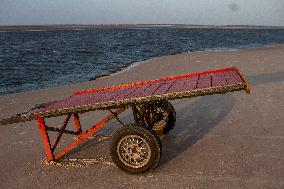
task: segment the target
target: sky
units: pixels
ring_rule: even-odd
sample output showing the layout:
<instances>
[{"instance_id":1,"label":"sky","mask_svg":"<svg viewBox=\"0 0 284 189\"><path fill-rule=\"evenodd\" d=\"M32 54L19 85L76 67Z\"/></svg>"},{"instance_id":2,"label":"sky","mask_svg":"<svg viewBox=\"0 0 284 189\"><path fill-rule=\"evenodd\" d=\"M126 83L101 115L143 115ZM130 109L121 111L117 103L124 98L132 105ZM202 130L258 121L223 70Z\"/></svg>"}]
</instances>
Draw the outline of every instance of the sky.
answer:
<instances>
[{"instance_id":1,"label":"sky","mask_svg":"<svg viewBox=\"0 0 284 189\"><path fill-rule=\"evenodd\" d=\"M213 25L254 25L277 26L284 26L284 0L0 0L0 25L37 24L190 24Z\"/></svg>"}]
</instances>

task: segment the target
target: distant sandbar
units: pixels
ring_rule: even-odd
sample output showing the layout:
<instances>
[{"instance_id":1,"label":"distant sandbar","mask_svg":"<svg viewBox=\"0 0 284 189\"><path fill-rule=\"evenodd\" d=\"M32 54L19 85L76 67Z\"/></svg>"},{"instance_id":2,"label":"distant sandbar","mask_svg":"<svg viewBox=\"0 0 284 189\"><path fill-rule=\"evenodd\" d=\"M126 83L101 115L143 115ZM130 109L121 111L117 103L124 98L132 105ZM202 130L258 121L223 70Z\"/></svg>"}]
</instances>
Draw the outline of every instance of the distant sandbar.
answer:
<instances>
[{"instance_id":1,"label":"distant sandbar","mask_svg":"<svg viewBox=\"0 0 284 189\"><path fill-rule=\"evenodd\" d=\"M195 25L173 24L121 24L99 25L93 25L87 24L89 25L65 24L56 24L54 25L0 25L0 31L12 31L33 30L70 30L75 29L73 30L79 29L77 30L84 29L131 29L156 28L160 29L165 28L181 28L188 29L192 28L206 29L210 28L217 29L284 29L284 26L261 26L239 25Z\"/></svg>"}]
</instances>

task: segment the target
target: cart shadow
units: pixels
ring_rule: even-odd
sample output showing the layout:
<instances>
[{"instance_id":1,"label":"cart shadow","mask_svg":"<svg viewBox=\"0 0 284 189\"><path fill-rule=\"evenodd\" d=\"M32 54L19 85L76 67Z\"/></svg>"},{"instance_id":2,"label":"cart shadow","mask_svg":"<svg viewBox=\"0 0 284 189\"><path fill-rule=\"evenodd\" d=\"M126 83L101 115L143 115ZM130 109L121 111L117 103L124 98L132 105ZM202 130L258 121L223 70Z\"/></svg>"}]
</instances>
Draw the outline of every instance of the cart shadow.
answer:
<instances>
[{"instance_id":1,"label":"cart shadow","mask_svg":"<svg viewBox=\"0 0 284 189\"><path fill-rule=\"evenodd\" d=\"M280 82L284 81L284 72L276 72L272 73L267 73L256 75L248 76L247 78L251 85L254 86L262 84L273 83Z\"/></svg>"},{"instance_id":2,"label":"cart shadow","mask_svg":"<svg viewBox=\"0 0 284 189\"><path fill-rule=\"evenodd\" d=\"M228 94L226 95L217 95L201 97L196 101L192 103L187 103L189 102L184 100L179 104L183 104L183 108L176 109L177 113L177 120L176 127L167 135L162 139L163 149L163 154L161 162L161 165L165 164L178 156L200 140L210 132L210 130L217 126L230 112L235 104L235 99L233 95ZM250 83L252 87L259 85L263 85L272 83L276 83L284 81L284 72L277 72L273 73L267 73L249 76L247 78Z\"/></svg>"},{"instance_id":3,"label":"cart shadow","mask_svg":"<svg viewBox=\"0 0 284 189\"><path fill-rule=\"evenodd\" d=\"M201 97L196 101L190 104L185 101L181 101L183 108L176 109L177 113L177 121L176 126L169 134L162 138L163 150L163 154L161 162L162 166L163 165L175 158L181 154L205 136L208 132L219 124L229 113L232 109L235 103L234 96L229 94L225 95L217 95Z\"/></svg>"}]
</instances>

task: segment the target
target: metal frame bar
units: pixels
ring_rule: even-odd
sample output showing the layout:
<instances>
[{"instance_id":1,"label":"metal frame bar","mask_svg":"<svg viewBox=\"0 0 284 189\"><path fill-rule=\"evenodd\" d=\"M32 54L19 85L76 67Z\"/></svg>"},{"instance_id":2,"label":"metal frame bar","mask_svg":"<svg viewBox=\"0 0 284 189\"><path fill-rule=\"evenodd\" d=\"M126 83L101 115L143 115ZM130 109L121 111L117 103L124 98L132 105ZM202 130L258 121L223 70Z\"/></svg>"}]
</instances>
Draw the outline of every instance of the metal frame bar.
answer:
<instances>
[{"instance_id":1,"label":"metal frame bar","mask_svg":"<svg viewBox=\"0 0 284 189\"><path fill-rule=\"evenodd\" d=\"M59 132L53 146L52 147L52 152L54 152L56 147L58 144L63 134L63 132ZM71 114L67 114L67 115L61 127L60 128L65 130L66 126L67 126L69 119L70 121Z\"/></svg>"},{"instance_id":2,"label":"metal frame bar","mask_svg":"<svg viewBox=\"0 0 284 189\"><path fill-rule=\"evenodd\" d=\"M41 117L39 118L38 119L38 127L40 131L41 137L42 135L42 140L45 150L47 159L50 160L54 160L54 156L52 151L51 148L49 136L47 132L46 125L44 120L45 119Z\"/></svg>"},{"instance_id":3,"label":"metal frame bar","mask_svg":"<svg viewBox=\"0 0 284 189\"><path fill-rule=\"evenodd\" d=\"M89 139L90 136L97 132L102 128L110 121L115 118L121 113L127 109L123 108L118 108L120 109L116 109L116 111L111 114L107 115L104 119L101 120L86 131L82 132L81 124L80 123L79 116L77 113L71 114L67 114L67 115L61 126L58 128L49 127L47 126L43 117L39 117L38 120L38 126L42 139L46 155L47 160L50 161L56 161L58 160L76 147L84 142ZM74 134L78 135L78 138L72 143L64 149L60 151L56 154L54 154L56 148L63 134L72 134L71 131ZM73 116L73 120L75 127L77 130L76 132L72 131L65 130L71 117L72 114ZM51 145L49 136L47 131L54 131L58 132L57 138L56 139L53 145Z\"/></svg>"}]
</instances>

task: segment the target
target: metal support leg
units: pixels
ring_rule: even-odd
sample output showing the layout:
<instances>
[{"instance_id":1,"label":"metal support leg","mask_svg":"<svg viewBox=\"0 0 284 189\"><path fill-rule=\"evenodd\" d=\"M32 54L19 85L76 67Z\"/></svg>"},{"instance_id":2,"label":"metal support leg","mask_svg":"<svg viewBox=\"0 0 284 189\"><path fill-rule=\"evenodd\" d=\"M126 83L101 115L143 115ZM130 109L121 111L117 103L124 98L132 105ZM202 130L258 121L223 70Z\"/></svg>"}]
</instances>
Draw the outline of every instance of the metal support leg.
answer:
<instances>
[{"instance_id":1,"label":"metal support leg","mask_svg":"<svg viewBox=\"0 0 284 189\"><path fill-rule=\"evenodd\" d=\"M82 143L84 142L91 136L98 131L107 124L107 123L125 110L124 108L120 108L122 109L118 109L107 116L92 127L84 132L82 132L81 125L80 123L78 114L73 114L73 118L75 126L78 130L75 132L66 130L65 129L71 117L71 114L67 114L66 118L65 119L60 128L55 128L46 126L44 119L43 117L38 118L38 127L40 131L46 154L48 162L49 161L54 161L58 160L66 154ZM59 152L55 155L53 155L54 152L56 147L60 140L63 134L64 133L69 134L72 132L74 132L71 134L75 134L79 136L77 140ZM49 137L47 131L47 130L59 132L53 146L51 146Z\"/></svg>"},{"instance_id":2,"label":"metal support leg","mask_svg":"<svg viewBox=\"0 0 284 189\"><path fill-rule=\"evenodd\" d=\"M73 119L75 126L77 129L76 133L77 132L79 133L77 134L82 134L82 130L80 122L79 117L77 113L73 114Z\"/></svg>"},{"instance_id":3,"label":"metal support leg","mask_svg":"<svg viewBox=\"0 0 284 189\"><path fill-rule=\"evenodd\" d=\"M68 146L57 154L56 153L55 160L57 160L59 159L79 145L84 142L91 136L98 131L103 127L110 121L116 117L112 114L110 114L96 124L88 130L87 130L81 134L80 134L78 139L74 142ZM117 109L114 113L117 115L126 110L124 109Z\"/></svg>"},{"instance_id":4,"label":"metal support leg","mask_svg":"<svg viewBox=\"0 0 284 189\"><path fill-rule=\"evenodd\" d=\"M54 158L51 147L49 137L47 132L45 123L44 118L40 117L38 119L38 127L40 131L45 150L47 158L47 160L52 161L50 160L54 160Z\"/></svg>"}]
</instances>

